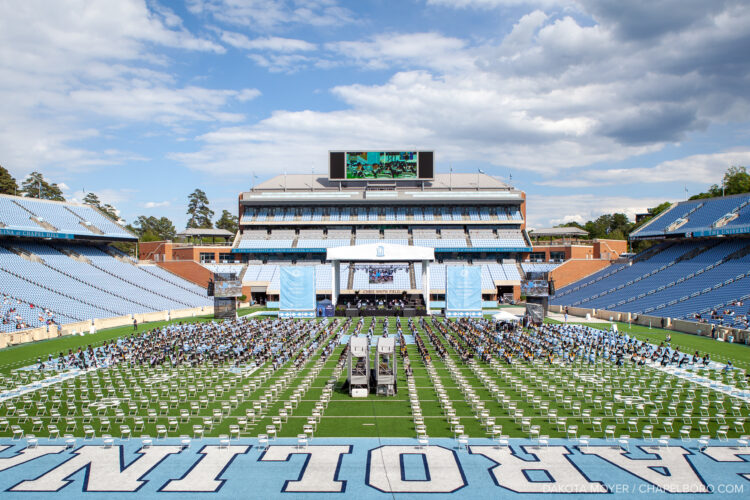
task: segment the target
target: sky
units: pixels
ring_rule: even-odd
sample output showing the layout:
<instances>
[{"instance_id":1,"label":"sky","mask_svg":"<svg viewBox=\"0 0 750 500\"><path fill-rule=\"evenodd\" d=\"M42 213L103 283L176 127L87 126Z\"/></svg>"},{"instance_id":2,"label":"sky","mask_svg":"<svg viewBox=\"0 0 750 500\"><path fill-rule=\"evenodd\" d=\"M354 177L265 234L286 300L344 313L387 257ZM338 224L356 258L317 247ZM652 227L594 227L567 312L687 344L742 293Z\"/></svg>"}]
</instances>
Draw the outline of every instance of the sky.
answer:
<instances>
[{"instance_id":1,"label":"sky","mask_svg":"<svg viewBox=\"0 0 750 500\"><path fill-rule=\"evenodd\" d=\"M437 172L487 172L526 192L530 228L591 219L617 210L632 216L664 201L678 201L720 182L724 171L731 165L750 165L750 3L742 0L187 0L183 2L142 0L1 0L0 17L0 163L19 180L35 169L63 187L67 199L80 200L90 191L116 207L128 223L141 215L171 218L179 230L185 226L187 197L196 187L205 190L217 219L224 208L236 214L238 193L281 172L326 174L328 149L434 149Z\"/></svg>"}]
</instances>

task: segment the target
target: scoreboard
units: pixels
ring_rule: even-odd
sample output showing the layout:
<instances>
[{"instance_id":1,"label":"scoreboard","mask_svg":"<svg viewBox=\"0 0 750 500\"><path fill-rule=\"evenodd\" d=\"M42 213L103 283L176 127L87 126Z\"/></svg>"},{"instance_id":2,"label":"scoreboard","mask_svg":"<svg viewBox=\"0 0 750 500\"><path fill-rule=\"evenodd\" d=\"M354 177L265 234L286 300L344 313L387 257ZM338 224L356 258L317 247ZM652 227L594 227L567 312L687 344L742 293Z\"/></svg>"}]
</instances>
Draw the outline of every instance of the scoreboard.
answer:
<instances>
[{"instance_id":1,"label":"scoreboard","mask_svg":"<svg viewBox=\"0 0 750 500\"><path fill-rule=\"evenodd\" d=\"M432 180L434 176L434 152L430 151L329 151L329 179L344 181L401 180Z\"/></svg>"}]
</instances>

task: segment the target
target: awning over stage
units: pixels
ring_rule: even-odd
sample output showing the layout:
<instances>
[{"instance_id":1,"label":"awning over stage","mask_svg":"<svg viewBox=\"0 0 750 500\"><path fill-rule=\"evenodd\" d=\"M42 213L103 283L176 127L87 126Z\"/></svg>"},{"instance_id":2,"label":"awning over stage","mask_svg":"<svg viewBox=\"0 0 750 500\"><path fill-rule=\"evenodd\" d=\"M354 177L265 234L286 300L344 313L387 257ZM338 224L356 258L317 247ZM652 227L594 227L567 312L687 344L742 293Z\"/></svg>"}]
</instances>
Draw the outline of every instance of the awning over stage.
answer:
<instances>
[{"instance_id":1,"label":"awning over stage","mask_svg":"<svg viewBox=\"0 0 750 500\"><path fill-rule=\"evenodd\" d=\"M341 262L418 262L422 263L421 277L423 286L422 292L428 315L430 311L430 285L429 263L435 260L434 248L386 243L374 243L343 247L336 247L327 249L326 256L332 267L332 302L336 306L340 292L340 268Z\"/></svg>"},{"instance_id":2,"label":"awning over stage","mask_svg":"<svg viewBox=\"0 0 750 500\"><path fill-rule=\"evenodd\" d=\"M374 243L344 247L336 247L327 249L327 260L332 261L355 262L402 262L433 261L435 258L433 248L383 243Z\"/></svg>"}]
</instances>

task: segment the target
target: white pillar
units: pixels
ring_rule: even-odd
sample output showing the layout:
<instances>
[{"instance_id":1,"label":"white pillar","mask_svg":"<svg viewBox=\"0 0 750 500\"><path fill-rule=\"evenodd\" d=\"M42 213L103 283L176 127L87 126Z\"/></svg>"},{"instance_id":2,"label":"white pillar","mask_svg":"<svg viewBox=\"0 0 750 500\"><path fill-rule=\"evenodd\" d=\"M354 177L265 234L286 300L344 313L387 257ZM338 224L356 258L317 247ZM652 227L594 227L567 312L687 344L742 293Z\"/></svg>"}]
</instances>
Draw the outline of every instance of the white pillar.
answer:
<instances>
[{"instance_id":1,"label":"white pillar","mask_svg":"<svg viewBox=\"0 0 750 500\"><path fill-rule=\"evenodd\" d=\"M423 296L425 303L427 315L431 314L430 307L430 284L429 261L424 259L422 262L422 280Z\"/></svg>"},{"instance_id":2,"label":"white pillar","mask_svg":"<svg viewBox=\"0 0 750 500\"><path fill-rule=\"evenodd\" d=\"M332 294L332 304L335 309L337 304L340 291L340 261L335 259L332 263L332 288L331 286Z\"/></svg>"}]
</instances>

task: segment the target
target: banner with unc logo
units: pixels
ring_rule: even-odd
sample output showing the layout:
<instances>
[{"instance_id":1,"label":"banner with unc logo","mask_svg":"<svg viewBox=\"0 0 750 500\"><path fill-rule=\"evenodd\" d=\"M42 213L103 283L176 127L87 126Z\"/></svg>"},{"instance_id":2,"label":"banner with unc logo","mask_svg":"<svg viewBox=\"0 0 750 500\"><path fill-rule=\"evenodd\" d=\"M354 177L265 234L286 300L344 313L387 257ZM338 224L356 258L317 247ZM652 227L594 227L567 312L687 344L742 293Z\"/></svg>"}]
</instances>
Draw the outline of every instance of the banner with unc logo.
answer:
<instances>
[{"instance_id":1,"label":"banner with unc logo","mask_svg":"<svg viewBox=\"0 0 750 500\"><path fill-rule=\"evenodd\" d=\"M481 316L482 307L481 284L481 267L477 266L446 266L446 315L450 317L457 316L468 316L477 315Z\"/></svg>"},{"instance_id":2,"label":"banner with unc logo","mask_svg":"<svg viewBox=\"0 0 750 500\"><path fill-rule=\"evenodd\" d=\"M314 313L316 305L315 272L314 266L286 266L280 268L280 308L279 317L306 316L308 312L310 317L314 317Z\"/></svg>"}]
</instances>

